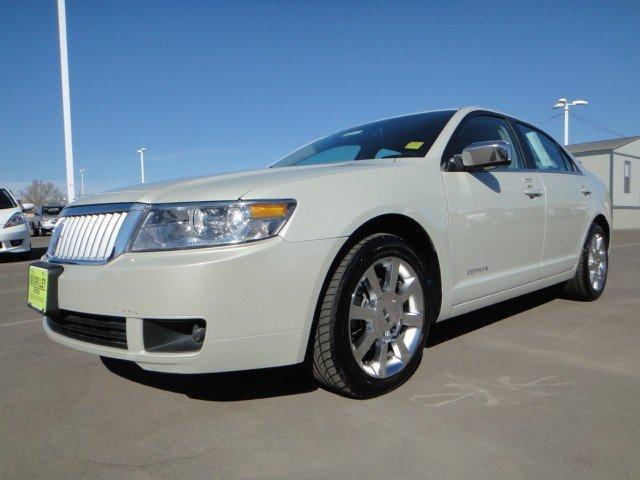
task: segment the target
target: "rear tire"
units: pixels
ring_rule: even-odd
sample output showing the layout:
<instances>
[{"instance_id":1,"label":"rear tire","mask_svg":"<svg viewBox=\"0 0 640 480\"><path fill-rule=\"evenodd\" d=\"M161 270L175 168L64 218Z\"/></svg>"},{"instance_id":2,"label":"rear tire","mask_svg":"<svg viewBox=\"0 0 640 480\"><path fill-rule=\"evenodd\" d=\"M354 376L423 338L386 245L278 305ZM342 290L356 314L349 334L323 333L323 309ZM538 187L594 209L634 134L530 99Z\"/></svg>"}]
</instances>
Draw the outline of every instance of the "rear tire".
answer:
<instances>
[{"instance_id":1,"label":"rear tire","mask_svg":"<svg viewBox=\"0 0 640 480\"><path fill-rule=\"evenodd\" d=\"M343 257L331 278L321 303L313 340L312 364L314 377L327 388L349 397L368 398L384 394L396 388L410 378L420 364L429 327L435 316L433 279L411 247L398 236L387 234L374 234L360 241Z\"/></svg>"},{"instance_id":2,"label":"rear tire","mask_svg":"<svg viewBox=\"0 0 640 480\"><path fill-rule=\"evenodd\" d=\"M608 241L604 230L597 224L593 224L588 234L582 250L575 276L564 285L564 294L566 298L581 301L593 301L599 298L605 288L608 272Z\"/></svg>"}]
</instances>

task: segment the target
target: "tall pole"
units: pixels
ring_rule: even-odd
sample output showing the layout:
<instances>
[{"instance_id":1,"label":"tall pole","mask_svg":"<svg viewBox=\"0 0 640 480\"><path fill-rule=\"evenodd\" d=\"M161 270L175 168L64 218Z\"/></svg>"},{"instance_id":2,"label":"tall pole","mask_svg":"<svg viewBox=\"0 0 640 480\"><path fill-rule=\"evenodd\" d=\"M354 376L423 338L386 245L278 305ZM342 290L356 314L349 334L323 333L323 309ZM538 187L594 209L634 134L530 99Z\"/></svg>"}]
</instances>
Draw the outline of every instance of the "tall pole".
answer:
<instances>
[{"instance_id":1,"label":"tall pole","mask_svg":"<svg viewBox=\"0 0 640 480\"><path fill-rule=\"evenodd\" d=\"M81 197L83 198L85 197L84 180L84 174L86 170L84 169L80 169L79 172L81 176Z\"/></svg>"},{"instance_id":2,"label":"tall pole","mask_svg":"<svg viewBox=\"0 0 640 480\"><path fill-rule=\"evenodd\" d=\"M566 147L569 143L569 105L565 103L564 108L564 144Z\"/></svg>"},{"instance_id":3,"label":"tall pole","mask_svg":"<svg viewBox=\"0 0 640 480\"><path fill-rule=\"evenodd\" d=\"M146 148L142 147L137 150L137 152L140 156L141 176L141 183L145 184L144 165L144 153L146 150Z\"/></svg>"},{"instance_id":4,"label":"tall pole","mask_svg":"<svg viewBox=\"0 0 640 480\"><path fill-rule=\"evenodd\" d=\"M564 144L566 147L569 143L569 108L572 106L586 105L589 103L584 100L579 100L569 101L565 98L560 98L554 106L553 109L563 108L564 112Z\"/></svg>"},{"instance_id":5,"label":"tall pole","mask_svg":"<svg viewBox=\"0 0 640 480\"><path fill-rule=\"evenodd\" d=\"M58 11L59 35L61 74L63 113L65 153L66 165L67 191L68 203L74 202L75 197L72 137L70 103L69 72L68 67L67 39L66 24L66 15L65 0L57 0Z\"/></svg>"}]
</instances>

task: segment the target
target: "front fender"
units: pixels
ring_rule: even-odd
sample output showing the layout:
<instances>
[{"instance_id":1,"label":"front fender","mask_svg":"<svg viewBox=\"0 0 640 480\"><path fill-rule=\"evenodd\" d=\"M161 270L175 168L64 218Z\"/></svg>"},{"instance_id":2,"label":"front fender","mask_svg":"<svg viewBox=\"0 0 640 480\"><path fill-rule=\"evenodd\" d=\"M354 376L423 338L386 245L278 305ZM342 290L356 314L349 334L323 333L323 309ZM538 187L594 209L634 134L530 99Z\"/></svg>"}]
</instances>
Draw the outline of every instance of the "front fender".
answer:
<instances>
[{"instance_id":1,"label":"front fender","mask_svg":"<svg viewBox=\"0 0 640 480\"><path fill-rule=\"evenodd\" d=\"M439 163L425 158L415 158L386 163L379 162L366 169L345 169L336 174L305 178L279 185L266 186L249 192L243 199L293 198L299 203L292 217L281 233L282 238L290 242L310 241L331 238L348 237L369 220L387 214L403 215L416 221L429 236L439 258L443 292L443 314L449 299L450 285L450 261L448 231L448 211L446 197L443 186Z\"/></svg>"}]
</instances>

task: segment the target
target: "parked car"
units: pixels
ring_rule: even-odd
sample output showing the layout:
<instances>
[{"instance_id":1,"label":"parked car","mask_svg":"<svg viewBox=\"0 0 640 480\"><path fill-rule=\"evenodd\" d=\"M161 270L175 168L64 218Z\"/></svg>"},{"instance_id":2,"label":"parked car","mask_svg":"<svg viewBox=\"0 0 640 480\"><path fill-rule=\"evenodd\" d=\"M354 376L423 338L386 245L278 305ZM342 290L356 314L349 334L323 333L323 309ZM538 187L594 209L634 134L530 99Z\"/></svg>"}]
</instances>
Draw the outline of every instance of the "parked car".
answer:
<instances>
[{"instance_id":1,"label":"parked car","mask_svg":"<svg viewBox=\"0 0 640 480\"><path fill-rule=\"evenodd\" d=\"M52 232L60 216L60 214L64 207L59 205L45 205L38 208L38 212L34 224L34 236L41 236Z\"/></svg>"},{"instance_id":2,"label":"parked car","mask_svg":"<svg viewBox=\"0 0 640 480\"><path fill-rule=\"evenodd\" d=\"M20 207L19 204L8 189L4 188L0 188L0 253L28 253L31 249L30 228L29 223L22 210L29 210L34 208L34 204L26 203Z\"/></svg>"},{"instance_id":3,"label":"parked car","mask_svg":"<svg viewBox=\"0 0 640 480\"><path fill-rule=\"evenodd\" d=\"M428 331L434 323L555 284L562 284L568 298L595 301L606 286L611 217L607 187L572 158L566 150L538 127L497 112L472 107L402 116L357 126L310 143L263 170L125 188L76 202L63 211L43 263L31 267L30 305L46 314L43 324L47 334L58 343L99 355L133 361L146 370L179 373L219 372L307 363L316 379L328 388L354 398L383 394L407 380L420 364Z\"/></svg>"},{"instance_id":4,"label":"parked car","mask_svg":"<svg viewBox=\"0 0 640 480\"><path fill-rule=\"evenodd\" d=\"M35 230L37 214L37 207L31 203L23 204L21 206L23 213L29 224L32 233L35 234ZM30 206L34 208L24 209L24 205Z\"/></svg>"}]
</instances>

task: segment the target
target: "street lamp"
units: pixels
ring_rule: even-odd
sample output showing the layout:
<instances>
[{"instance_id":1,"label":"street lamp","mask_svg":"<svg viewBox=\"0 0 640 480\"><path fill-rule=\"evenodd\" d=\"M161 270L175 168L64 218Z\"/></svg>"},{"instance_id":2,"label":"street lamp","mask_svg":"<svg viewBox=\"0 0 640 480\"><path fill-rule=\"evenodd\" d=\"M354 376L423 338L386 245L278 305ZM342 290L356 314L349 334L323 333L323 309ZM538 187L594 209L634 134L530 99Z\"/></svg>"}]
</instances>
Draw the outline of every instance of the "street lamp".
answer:
<instances>
[{"instance_id":1,"label":"street lamp","mask_svg":"<svg viewBox=\"0 0 640 480\"><path fill-rule=\"evenodd\" d=\"M144 168L144 153L146 150L146 148L142 147L137 150L137 154L140 156L141 176L141 183L145 183Z\"/></svg>"},{"instance_id":2,"label":"street lamp","mask_svg":"<svg viewBox=\"0 0 640 480\"><path fill-rule=\"evenodd\" d=\"M85 197L84 182L84 174L86 170L86 169L83 168L79 170L79 172L81 176L81 197L83 198Z\"/></svg>"},{"instance_id":3,"label":"street lamp","mask_svg":"<svg viewBox=\"0 0 640 480\"><path fill-rule=\"evenodd\" d=\"M65 0L57 0L58 12L60 59L62 96L63 118L64 140L66 167L67 192L69 203L73 202L75 195L73 158L70 100L69 73L67 45L66 12Z\"/></svg>"},{"instance_id":4,"label":"street lamp","mask_svg":"<svg viewBox=\"0 0 640 480\"><path fill-rule=\"evenodd\" d=\"M569 101L565 98L560 98L554 106L553 109L563 108L564 112L564 144L565 146L569 144L569 107L572 106L586 105L589 103L585 100L579 100Z\"/></svg>"}]
</instances>

